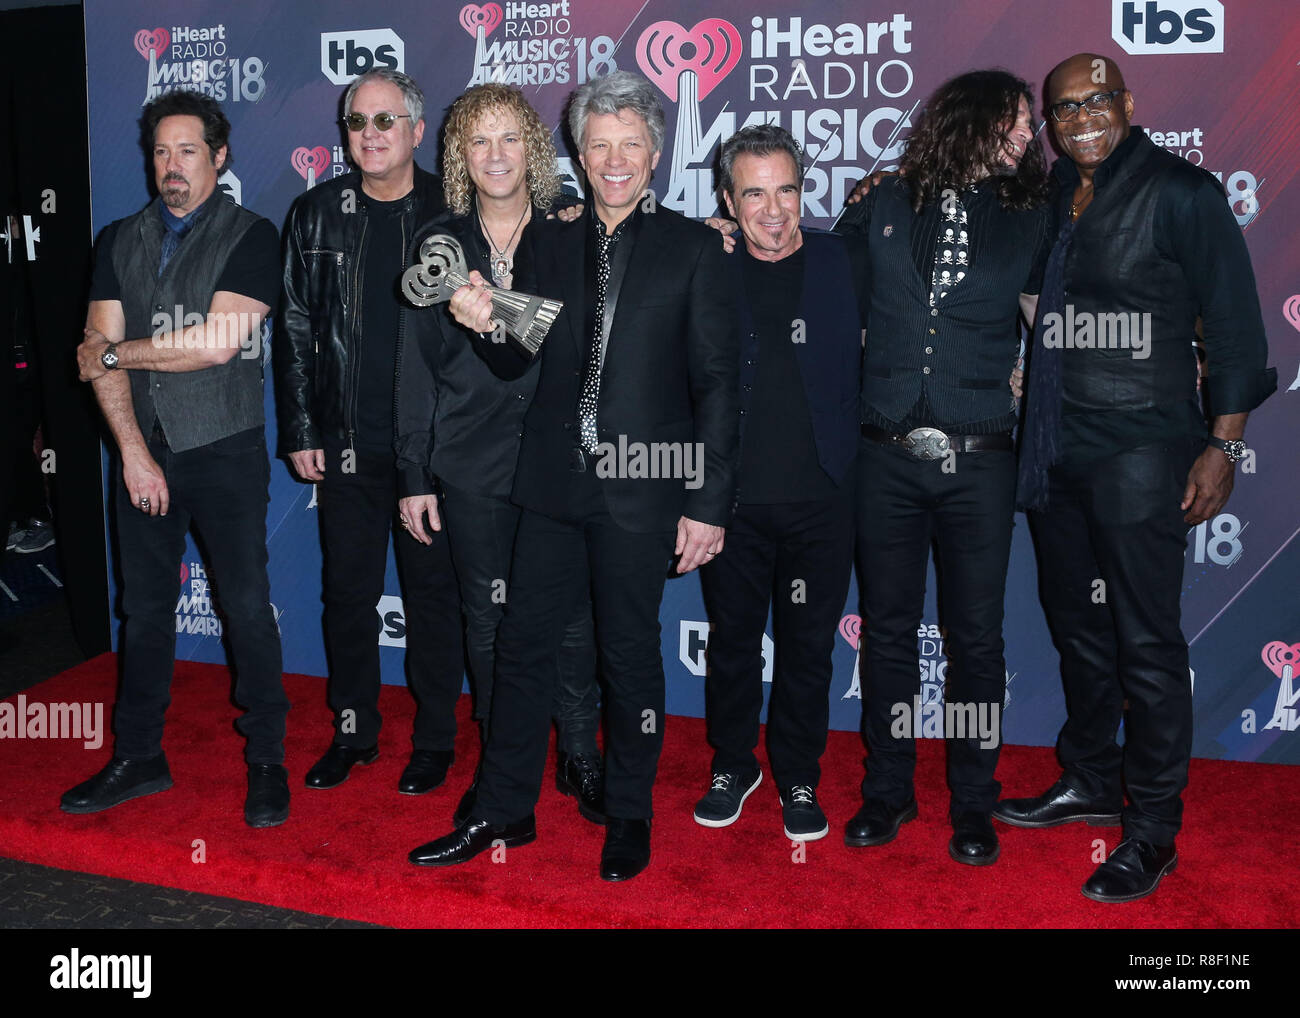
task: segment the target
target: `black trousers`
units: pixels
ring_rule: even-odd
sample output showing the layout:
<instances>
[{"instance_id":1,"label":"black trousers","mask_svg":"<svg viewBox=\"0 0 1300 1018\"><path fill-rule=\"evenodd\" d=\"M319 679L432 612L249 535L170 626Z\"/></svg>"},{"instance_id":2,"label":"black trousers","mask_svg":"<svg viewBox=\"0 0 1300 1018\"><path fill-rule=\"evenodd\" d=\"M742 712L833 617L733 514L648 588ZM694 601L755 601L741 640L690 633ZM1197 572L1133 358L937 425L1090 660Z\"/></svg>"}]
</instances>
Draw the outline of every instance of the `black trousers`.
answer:
<instances>
[{"instance_id":1,"label":"black trousers","mask_svg":"<svg viewBox=\"0 0 1300 1018\"><path fill-rule=\"evenodd\" d=\"M660 640L659 608L674 549L676 532L632 533L617 525L607 512L598 482L590 472L556 479L579 489L572 504L588 507L565 521L523 510L515 546L509 599L498 635L497 662L490 729L480 780L477 815L493 823L519 821L533 810L538 797L547 754L556 655L566 626L588 591L593 605L601 673L605 679L606 764L605 801L607 815L621 820L652 817L652 790L663 739L665 689Z\"/></svg>"},{"instance_id":2,"label":"black trousers","mask_svg":"<svg viewBox=\"0 0 1300 1018\"><path fill-rule=\"evenodd\" d=\"M508 498L479 495L443 482L441 507L459 587L465 623L466 646L474 694L474 714L486 732L492 698L496 636L505 609L513 550L521 512ZM590 597L582 597L564 631L556 664L558 675L553 708L561 749L571 755L598 756L597 740L599 692L596 677L594 633Z\"/></svg>"},{"instance_id":3,"label":"black trousers","mask_svg":"<svg viewBox=\"0 0 1300 1018\"><path fill-rule=\"evenodd\" d=\"M1015 458L1011 451L960 453L952 460L920 461L904 451L863 439L858 464L858 573L863 608L861 689L863 700L863 731L869 752L862 796L900 807L912 797L915 760L914 724L895 724L900 717L914 717L919 685L918 627L923 615L927 563L932 543L936 546L940 612L948 660L945 703L973 709L976 717L997 718L996 739L945 729L951 816L966 812L990 813L1001 789L994 777L1001 741L1000 722L1006 684L1002 628L1005 588L1014 512ZM908 714L896 714L897 705L906 705Z\"/></svg>"},{"instance_id":4,"label":"black trousers","mask_svg":"<svg viewBox=\"0 0 1300 1018\"><path fill-rule=\"evenodd\" d=\"M417 705L412 743L415 750L450 751L454 746L456 726L454 710L464 679L464 653L458 593L445 530L433 533L433 544L426 547L401 529L397 514L396 466L392 455L358 449L351 461L354 471L344 471L344 446L327 440L325 480L318 486L318 510L324 557L324 630L329 672L329 704L335 715L335 743L363 749L377 743L381 722L378 705L381 684L378 642L381 621L375 607L384 590L388 540L392 532L406 622L405 676Z\"/></svg>"},{"instance_id":5,"label":"black trousers","mask_svg":"<svg viewBox=\"0 0 1300 1018\"><path fill-rule=\"evenodd\" d=\"M1180 828L1192 739L1192 701L1187 644L1180 627L1182 582L1187 526L1179 506L1190 467L1201 447L1191 439L1137 448L1100 462L1051 471L1048 510L1029 514L1039 559L1040 593L1061 662L1068 717L1056 744L1068 785L1087 795L1121 801L1121 777L1129 795L1122 819L1126 835L1161 844L1171 843ZM1117 731L1122 718L1126 727L1123 749L1117 743Z\"/></svg>"},{"instance_id":6,"label":"black trousers","mask_svg":"<svg viewBox=\"0 0 1300 1018\"><path fill-rule=\"evenodd\" d=\"M819 760L826 746L834 640L847 592L853 557L853 481L848 479L836 499L769 505L740 505L727 532L723 553L701 569L703 593L711 625L705 693L709 741L714 747L713 772L752 772L759 767L755 756L762 703L762 639L770 605L773 621L775 657L767 727L768 752L774 778L779 788L820 782Z\"/></svg>"},{"instance_id":7,"label":"black trousers","mask_svg":"<svg viewBox=\"0 0 1300 1018\"><path fill-rule=\"evenodd\" d=\"M271 604L268 576L265 519L268 500L269 462L261 427L183 453L173 453L157 428L148 438L148 449L166 478L171 508L166 516L148 516L132 503L115 464L115 500L122 580L122 682L116 709L116 757L142 761L160 754L175 653L178 582L188 527L196 526L216 603L221 609L229 663L235 677L235 701L247 711L236 724L247 740L245 759L250 764L281 764L288 703L283 687L280 635Z\"/></svg>"}]
</instances>

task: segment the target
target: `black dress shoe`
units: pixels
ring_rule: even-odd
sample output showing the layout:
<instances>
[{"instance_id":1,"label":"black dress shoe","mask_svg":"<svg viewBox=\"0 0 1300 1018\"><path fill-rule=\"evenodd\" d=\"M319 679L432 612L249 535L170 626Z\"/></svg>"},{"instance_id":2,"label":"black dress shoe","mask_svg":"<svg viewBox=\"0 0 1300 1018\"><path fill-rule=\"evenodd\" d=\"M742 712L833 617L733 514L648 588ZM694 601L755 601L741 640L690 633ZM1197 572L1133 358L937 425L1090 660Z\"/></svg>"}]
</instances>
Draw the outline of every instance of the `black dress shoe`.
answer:
<instances>
[{"instance_id":1,"label":"black dress shoe","mask_svg":"<svg viewBox=\"0 0 1300 1018\"><path fill-rule=\"evenodd\" d=\"M114 758L97 774L66 792L61 799L61 810L72 814L86 814L100 812L127 801L171 788L173 783L164 754L160 753L154 758L144 761L130 761Z\"/></svg>"},{"instance_id":2,"label":"black dress shoe","mask_svg":"<svg viewBox=\"0 0 1300 1018\"><path fill-rule=\"evenodd\" d=\"M600 863L600 876L603 880L614 882L632 879L646 869L650 860L650 839L651 821L647 819L625 820L608 818L606 824L606 835Z\"/></svg>"},{"instance_id":3,"label":"black dress shoe","mask_svg":"<svg viewBox=\"0 0 1300 1018\"><path fill-rule=\"evenodd\" d=\"M415 750L411 757L399 780L398 789L404 795L420 795L439 787L444 781L454 758L453 751L433 751Z\"/></svg>"},{"instance_id":4,"label":"black dress shoe","mask_svg":"<svg viewBox=\"0 0 1300 1018\"><path fill-rule=\"evenodd\" d=\"M949 853L954 860L965 864L977 866L990 865L997 861L1001 850L989 814L977 812L966 812L958 815L953 821L954 833L949 844Z\"/></svg>"},{"instance_id":5,"label":"black dress shoe","mask_svg":"<svg viewBox=\"0 0 1300 1018\"><path fill-rule=\"evenodd\" d=\"M993 816L1005 823L1020 827L1035 828L1050 827L1072 822L1084 821L1093 826L1120 826L1122 802L1107 802L1086 797L1072 788L1062 778L1039 797L1001 800L994 808Z\"/></svg>"},{"instance_id":6,"label":"black dress shoe","mask_svg":"<svg viewBox=\"0 0 1300 1018\"><path fill-rule=\"evenodd\" d=\"M885 844L895 838L902 823L914 820L918 816L917 803L913 799L899 809L894 809L877 800L867 800L850 821L845 826L845 844L850 847L871 847Z\"/></svg>"},{"instance_id":7,"label":"black dress shoe","mask_svg":"<svg viewBox=\"0 0 1300 1018\"><path fill-rule=\"evenodd\" d=\"M421 846L411 851L407 857L414 865L433 867L456 865L467 861L499 842L508 848L530 843L536 839L535 816L531 814L523 820L506 825L493 825L479 817L472 817L450 834Z\"/></svg>"},{"instance_id":8,"label":"black dress shoe","mask_svg":"<svg viewBox=\"0 0 1300 1018\"><path fill-rule=\"evenodd\" d=\"M1126 838L1111 854L1082 887L1082 893L1087 897L1098 902L1115 903L1137 900L1154 892L1163 877L1176 868L1177 856L1174 844L1158 845L1132 838Z\"/></svg>"},{"instance_id":9,"label":"black dress shoe","mask_svg":"<svg viewBox=\"0 0 1300 1018\"><path fill-rule=\"evenodd\" d=\"M335 743L331 745L323 757L307 772L305 783L308 788L326 789L335 787L346 780L352 767L357 763L370 764L378 758L378 745L365 748L346 746Z\"/></svg>"},{"instance_id":10,"label":"black dress shoe","mask_svg":"<svg viewBox=\"0 0 1300 1018\"><path fill-rule=\"evenodd\" d=\"M255 828L279 826L288 819L290 808L290 795L287 770L282 765L250 764L248 768L248 791L245 806L245 820L248 825Z\"/></svg>"},{"instance_id":11,"label":"black dress shoe","mask_svg":"<svg viewBox=\"0 0 1300 1018\"><path fill-rule=\"evenodd\" d=\"M603 764L600 756L572 755L559 750L557 754L556 777L556 787L561 793L577 799L578 809L582 816L595 824L603 825L607 822L604 810L604 785Z\"/></svg>"}]
</instances>

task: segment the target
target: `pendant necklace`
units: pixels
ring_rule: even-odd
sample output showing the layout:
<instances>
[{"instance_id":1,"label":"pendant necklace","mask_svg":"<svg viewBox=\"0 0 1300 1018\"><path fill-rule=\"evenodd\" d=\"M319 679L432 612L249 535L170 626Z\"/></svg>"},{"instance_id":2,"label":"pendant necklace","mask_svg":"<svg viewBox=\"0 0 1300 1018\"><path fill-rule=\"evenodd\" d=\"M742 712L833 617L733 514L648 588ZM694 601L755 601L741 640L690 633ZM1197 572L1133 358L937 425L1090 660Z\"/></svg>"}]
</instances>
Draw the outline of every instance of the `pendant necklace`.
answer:
<instances>
[{"instance_id":1,"label":"pendant necklace","mask_svg":"<svg viewBox=\"0 0 1300 1018\"><path fill-rule=\"evenodd\" d=\"M513 271L513 259L508 253L529 211L530 204L526 203L516 226L504 247L498 248L487 227L482 215L481 206L478 207L480 225L489 244L490 251L491 273L494 283L499 287L504 288Z\"/></svg>"}]
</instances>

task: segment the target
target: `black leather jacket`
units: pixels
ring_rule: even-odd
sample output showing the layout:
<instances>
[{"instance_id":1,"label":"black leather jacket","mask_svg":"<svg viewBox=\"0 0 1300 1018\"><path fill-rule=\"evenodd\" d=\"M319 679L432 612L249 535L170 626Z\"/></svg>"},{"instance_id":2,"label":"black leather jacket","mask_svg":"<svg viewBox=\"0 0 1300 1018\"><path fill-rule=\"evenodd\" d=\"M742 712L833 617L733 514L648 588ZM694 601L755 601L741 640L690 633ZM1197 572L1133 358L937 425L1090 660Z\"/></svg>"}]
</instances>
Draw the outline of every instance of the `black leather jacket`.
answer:
<instances>
[{"instance_id":1,"label":"black leather jacket","mask_svg":"<svg viewBox=\"0 0 1300 1018\"><path fill-rule=\"evenodd\" d=\"M279 329L272 347L277 397L279 455L320 448L325 434L350 442L356 429L357 372L354 368L360 335L367 218L358 171L316 185L293 202L284 233L285 253ZM409 241L417 227L445 208L441 179L416 167L413 190L405 199L401 225Z\"/></svg>"}]
</instances>

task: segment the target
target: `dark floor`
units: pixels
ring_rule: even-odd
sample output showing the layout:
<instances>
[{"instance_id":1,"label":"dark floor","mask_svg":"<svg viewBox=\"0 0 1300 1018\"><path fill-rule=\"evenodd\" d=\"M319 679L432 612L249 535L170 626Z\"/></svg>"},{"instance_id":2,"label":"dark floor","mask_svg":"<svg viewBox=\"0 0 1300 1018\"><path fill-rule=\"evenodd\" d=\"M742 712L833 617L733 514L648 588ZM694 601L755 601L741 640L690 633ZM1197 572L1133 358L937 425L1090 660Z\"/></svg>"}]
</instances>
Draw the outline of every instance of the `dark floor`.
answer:
<instances>
[{"instance_id":1,"label":"dark floor","mask_svg":"<svg viewBox=\"0 0 1300 1018\"><path fill-rule=\"evenodd\" d=\"M368 924L145 884L50 868L0 857L0 929L95 929L118 930L163 929L362 929ZM4 554L0 561L0 700L27 689L85 660L74 639L66 602L61 593L55 548L29 555Z\"/></svg>"}]
</instances>

